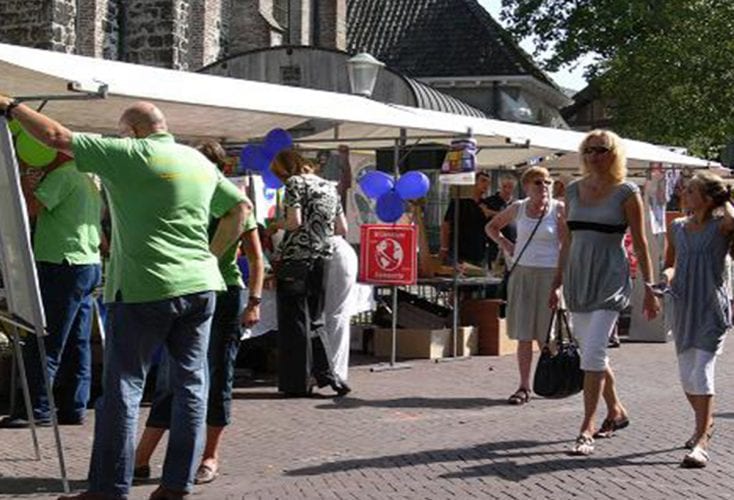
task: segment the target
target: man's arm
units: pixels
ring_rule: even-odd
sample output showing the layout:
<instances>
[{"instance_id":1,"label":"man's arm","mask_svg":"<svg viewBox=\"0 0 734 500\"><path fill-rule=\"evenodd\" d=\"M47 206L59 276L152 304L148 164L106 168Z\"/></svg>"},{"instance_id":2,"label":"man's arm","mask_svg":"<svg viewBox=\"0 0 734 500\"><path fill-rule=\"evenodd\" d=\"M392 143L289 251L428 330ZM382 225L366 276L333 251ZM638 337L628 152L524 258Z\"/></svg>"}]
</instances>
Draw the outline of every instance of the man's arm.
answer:
<instances>
[{"instance_id":1,"label":"man's arm","mask_svg":"<svg viewBox=\"0 0 734 500\"><path fill-rule=\"evenodd\" d=\"M13 99L4 95L0 95L0 111L4 111L11 106L11 117L19 121L27 132L39 141L51 148L62 151L71 156L72 146L72 132L58 122L42 114L23 104L15 105Z\"/></svg>"},{"instance_id":2,"label":"man's arm","mask_svg":"<svg viewBox=\"0 0 734 500\"><path fill-rule=\"evenodd\" d=\"M247 305L242 317L242 324L246 327L250 327L259 322L260 316L260 301L262 297L263 284L264 280L264 259L257 226L251 230L244 233L242 237L242 246L248 262L249 274L248 284L249 298Z\"/></svg>"},{"instance_id":3,"label":"man's arm","mask_svg":"<svg viewBox=\"0 0 734 500\"><path fill-rule=\"evenodd\" d=\"M218 226L210 245L210 250L219 260L224 254L240 237L243 226L252 209L252 206L249 200L243 200L238 203L220 218Z\"/></svg>"}]
</instances>

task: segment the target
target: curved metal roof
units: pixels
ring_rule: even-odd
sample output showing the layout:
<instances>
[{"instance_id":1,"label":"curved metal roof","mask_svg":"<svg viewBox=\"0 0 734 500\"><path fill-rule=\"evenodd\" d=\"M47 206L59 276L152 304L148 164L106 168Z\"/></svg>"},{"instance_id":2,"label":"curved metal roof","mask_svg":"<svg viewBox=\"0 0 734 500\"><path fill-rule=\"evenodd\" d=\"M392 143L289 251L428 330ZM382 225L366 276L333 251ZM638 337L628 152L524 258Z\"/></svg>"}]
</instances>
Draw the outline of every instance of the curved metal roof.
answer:
<instances>
[{"instance_id":1,"label":"curved metal roof","mask_svg":"<svg viewBox=\"0 0 734 500\"><path fill-rule=\"evenodd\" d=\"M401 75L414 93L416 100L416 107L430 110L447 112L460 115L484 118L488 117L485 113L454 97L439 91L431 87L416 80Z\"/></svg>"}]
</instances>

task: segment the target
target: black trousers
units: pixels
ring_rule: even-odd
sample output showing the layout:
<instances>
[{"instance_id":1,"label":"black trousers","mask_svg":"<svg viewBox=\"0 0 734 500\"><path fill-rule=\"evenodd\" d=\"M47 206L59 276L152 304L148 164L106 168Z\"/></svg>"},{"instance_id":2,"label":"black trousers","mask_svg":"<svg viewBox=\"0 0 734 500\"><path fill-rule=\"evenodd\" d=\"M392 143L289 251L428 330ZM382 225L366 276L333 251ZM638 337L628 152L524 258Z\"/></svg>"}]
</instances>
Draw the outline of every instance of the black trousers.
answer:
<instances>
[{"instance_id":1,"label":"black trousers","mask_svg":"<svg viewBox=\"0 0 734 500\"><path fill-rule=\"evenodd\" d=\"M320 336L323 332L325 323L324 316L325 291L324 286L324 259L288 261L287 272L278 272L276 292L278 324L278 390L289 395L306 395L309 390L309 381L312 374L318 381L333 377Z\"/></svg>"}]
</instances>

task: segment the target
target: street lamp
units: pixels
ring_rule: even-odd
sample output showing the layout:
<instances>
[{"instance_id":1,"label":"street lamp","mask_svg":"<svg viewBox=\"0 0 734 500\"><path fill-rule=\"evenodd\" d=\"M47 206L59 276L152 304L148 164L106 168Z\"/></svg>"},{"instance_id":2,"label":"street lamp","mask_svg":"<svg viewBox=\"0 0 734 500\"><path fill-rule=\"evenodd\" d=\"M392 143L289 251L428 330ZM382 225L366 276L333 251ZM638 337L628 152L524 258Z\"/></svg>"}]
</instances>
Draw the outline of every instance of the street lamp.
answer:
<instances>
[{"instance_id":1,"label":"street lamp","mask_svg":"<svg viewBox=\"0 0 734 500\"><path fill-rule=\"evenodd\" d=\"M351 91L354 94L371 97L377 78L379 70L385 65L368 53L360 53L349 59L347 62L348 73Z\"/></svg>"}]
</instances>

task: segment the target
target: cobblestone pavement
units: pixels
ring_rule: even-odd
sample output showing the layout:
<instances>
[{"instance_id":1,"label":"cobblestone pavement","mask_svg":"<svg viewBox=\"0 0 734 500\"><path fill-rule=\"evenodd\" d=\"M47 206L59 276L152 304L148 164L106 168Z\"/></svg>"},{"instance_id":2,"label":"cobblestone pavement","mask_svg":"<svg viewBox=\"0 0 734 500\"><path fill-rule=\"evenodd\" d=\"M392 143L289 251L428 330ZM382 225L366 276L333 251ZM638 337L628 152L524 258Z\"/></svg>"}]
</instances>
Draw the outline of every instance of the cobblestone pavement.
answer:
<instances>
[{"instance_id":1,"label":"cobblestone pavement","mask_svg":"<svg viewBox=\"0 0 734 500\"><path fill-rule=\"evenodd\" d=\"M724 353L719 360L717 383L719 390L716 428L709 467L703 470L681 469L682 445L692 431L692 415L679 387L672 344L625 344L611 355L617 371L621 396L629 412L631 425L611 439L597 441L596 453L585 459L566 454L581 422L581 396L561 400L534 399L523 407L508 406L504 400L516 387L515 357L479 357L451 363L413 362L410 370L373 373L366 364L350 371L354 393L340 401L327 396L309 399L279 399L271 385L237 389L234 405L235 422L226 432L221 463L221 476L212 484L195 488L193 498L264 498L382 499L387 498L608 498L619 499L688 498L734 498L734 454L730 445L734 431L734 403L730 391L734 382L734 354ZM43 461L33 461L29 431L0 430L0 498L54 498L60 485L50 429L40 429ZM72 488L83 489L92 438L92 420L82 428L62 427L62 431ZM134 486L130 498L146 498L156 485ZM163 446L152 461L154 478L160 476Z\"/></svg>"}]
</instances>

